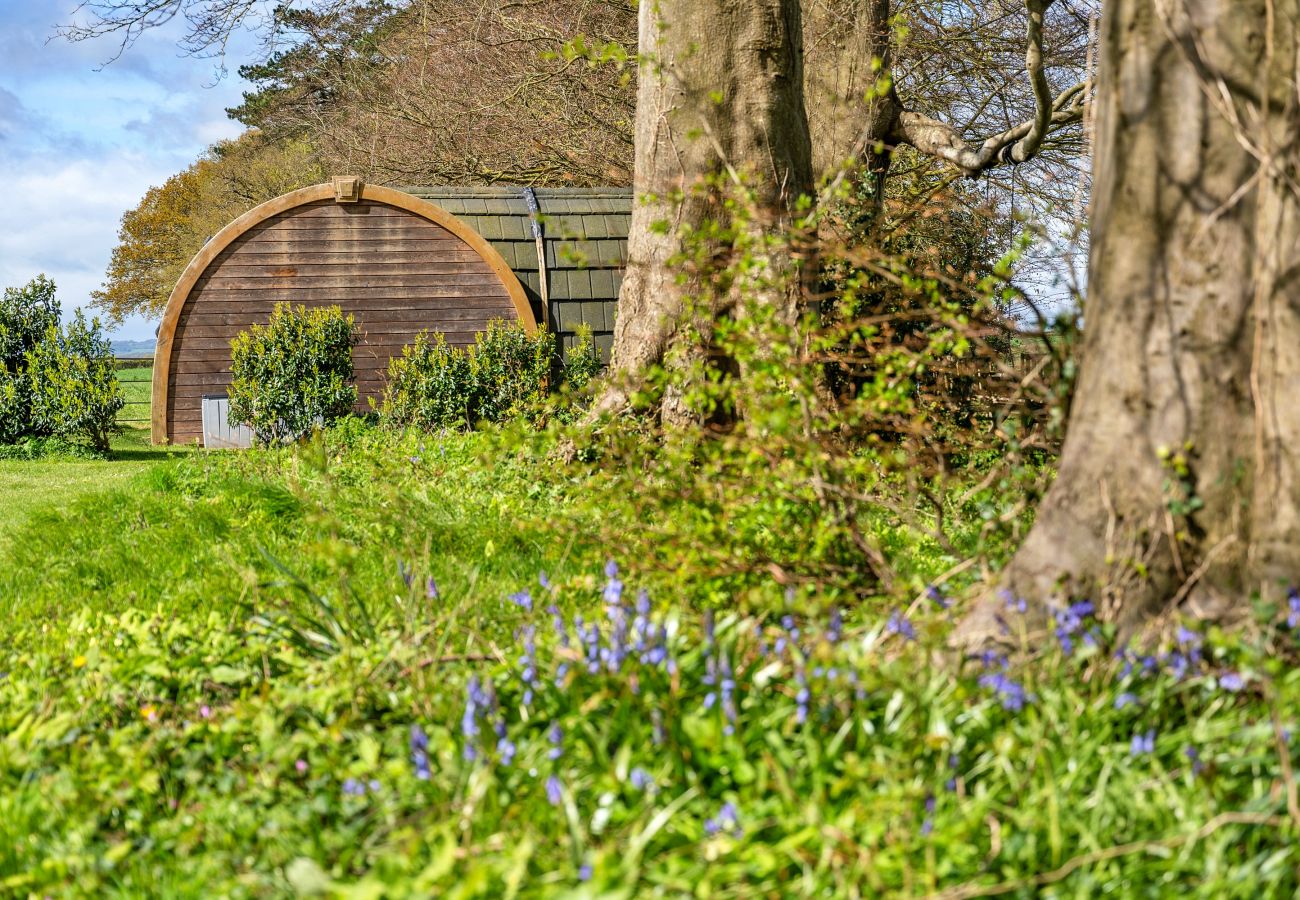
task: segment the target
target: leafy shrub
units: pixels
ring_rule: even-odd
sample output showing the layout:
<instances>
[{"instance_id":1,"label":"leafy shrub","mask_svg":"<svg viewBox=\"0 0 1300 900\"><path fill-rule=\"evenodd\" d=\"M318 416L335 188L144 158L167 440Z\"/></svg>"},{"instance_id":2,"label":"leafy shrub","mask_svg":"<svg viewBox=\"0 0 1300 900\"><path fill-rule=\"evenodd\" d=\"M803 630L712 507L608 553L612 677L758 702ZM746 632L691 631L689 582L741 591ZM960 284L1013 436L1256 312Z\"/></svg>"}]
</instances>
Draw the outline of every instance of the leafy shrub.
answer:
<instances>
[{"instance_id":1,"label":"leafy shrub","mask_svg":"<svg viewBox=\"0 0 1300 900\"><path fill-rule=\"evenodd\" d=\"M383 416L394 424L419 426L429 430L458 425L471 421L471 411L477 408L477 394L470 355L448 345L441 333L420 332L414 343L405 347L401 357L394 357L389 364L388 384L382 404Z\"/></svg>"},{"instance_id":2,"label":"leafy shrub","mask_svg":"<svg viewBox=\"0 0 1300 900\"><path fill-rule=\"evenodd\" d=\"M6 288L0 302L0 443L12 443L26 436L43 436L34 432L31 420L31 385L26 373L26 354L42 341L49 327L59 325L60 309L54 282L41 275L22 288Z\"/></svg>"},{"instance_id":3,"label":"leafy shrub","mask_svg":"<svg viewBox=\"0 0 1300 900\"><path fill-rule=\"evenodd\" d=\"M478 335L470 358L480 399L478 418L498 422L535 408L546 398L556 349L554 336L543 328L530 337L518 324L494 320L488 323L487 331Z\"/></svg>"},{"instance_id":4,"label":"leafy shrub","mask_svg":"<svg viewBox=\"0 0 1300 900\"><path fill-rule=\"evenodd\" d=\"M27 372L31 387L31 420L36 432L65 437L85 436L95 450L106 452L109 448L109 438L118 428L116 418L125 401L116 373L111 346L97 319L88 321L79 309L65 332L56 325L49 325L43 340L27 354Z\"/></svg>"},{"instance_id":5,"label":"leafy shrub","mask_svg":"<svg viewBox=\"0 0 1300 900\"><path fill-rule=\"evenodd\" d=\"M319 425L328 424L350 413L357 401L351 352L358 339L354 318L336 306L310 309L277 303L267 326L255 325L232 340L232 383L230 389L229 421L232 425L247 424L260 444L298 439Z\"/></svg>"},{"instance_id":6,"label":"leafy shrub","mask_svg":"<svg viewBox=\"0 0 1300 900\"><path fill-rule=\"evenodd\" d=\"M583 391L602 371L602 364L599 353L593 341L590 327L584 324L579 327L577 334L578 340L565 357L564 366L564 381L573 393Z\"/></svg>"},{"instance_id":7,"label":"leafy shrub","mask_svg":"<svg viewBox=\"0 0 1300 900\"><path fill-rule=\"evenodd\" d=\"M117 430L116 417L125 402L115 371L111 346L97 319L88 321L80 310L66 330L59 325L60 309L54 282L41 275L21 289L7 288L0 303L0 445L51 437L65 439L86 438L95 450L102 452L109 450L109 436Z\"/></svg>"},{"instance_id":8,"label":"leafy shrub","mask_svg":"<svg viewBox=\"0 0 1300 900\"><path fill-rule=\"evenodd\" d=\"M398 426L415 426L428 430L472 425L479 421L501 422L515 417L536 415L547 395L556 354L555 337L545 330L529 336L520 325L493 319L468 352L447 344L440 333L431 337L424 332L391 363L381 413L385 421Z\"/></svg>"}]
</instances>

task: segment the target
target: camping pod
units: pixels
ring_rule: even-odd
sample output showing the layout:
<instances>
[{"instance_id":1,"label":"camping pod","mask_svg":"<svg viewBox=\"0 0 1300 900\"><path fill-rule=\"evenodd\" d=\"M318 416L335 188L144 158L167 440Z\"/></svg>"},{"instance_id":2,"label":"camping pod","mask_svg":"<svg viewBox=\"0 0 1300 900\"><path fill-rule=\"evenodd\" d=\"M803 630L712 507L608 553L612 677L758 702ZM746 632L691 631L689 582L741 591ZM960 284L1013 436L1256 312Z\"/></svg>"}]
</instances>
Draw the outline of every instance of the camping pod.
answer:
<instances>
[{"instance_id":1,"label":"camping pod","mask_svg":"<svg viewBox=\"0 0 1300 900\"><path fill-rule=\"evenodd\" d=\"M268 323L274 305L336 306L355 317L360 338L353 355L360 410L382 394L388 362L424 330L443 333L450 344L468 346L493 318L517 322L530 333L545 322L567 351L581 324L590 328L600 352L608 354L630 223L631 192L625 189L462 188L440 187L398 189L364 184L351 177L302 189L257 206L212 237L187 268L172 293L159 329L153 380L152 432L155 443L189 443L204 440L204 401L224 398L230 383L232 338L252 325Z\"/></svg>"}]
</instances>

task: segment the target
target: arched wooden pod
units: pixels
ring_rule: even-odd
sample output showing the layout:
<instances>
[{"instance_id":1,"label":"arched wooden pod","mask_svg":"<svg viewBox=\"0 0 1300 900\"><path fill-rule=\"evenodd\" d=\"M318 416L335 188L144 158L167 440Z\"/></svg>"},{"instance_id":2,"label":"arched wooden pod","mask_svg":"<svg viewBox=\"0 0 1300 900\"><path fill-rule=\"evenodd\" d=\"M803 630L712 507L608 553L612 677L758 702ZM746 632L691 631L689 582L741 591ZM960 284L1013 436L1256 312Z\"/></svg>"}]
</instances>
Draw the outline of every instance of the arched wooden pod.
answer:
<instances>
[{"instance_id":1,"label":"arched wooden pod","mask_svg":"<svg viewBox=\"0 0 1300 900\"><path fill-rule=\"evenodd\" d=\"M493 318L517 319L530 334L537 331L537 322L519 280L504 259L480 234L435 204L393 189L363 184L356 202L337 202L333 183L301 189L260 205L223 228L192 260L171 294L159 331L153 373L152 433L154 442L184 443L201 437L201 397L225 392L230 382L230 340L252 324L267 322L276 302L310 306L337 305L356 317L362 340L353 353L361 401L380 392L388 361L422 330L444 332L449 343L467 345Z\"/></svg>"}]
</instances>

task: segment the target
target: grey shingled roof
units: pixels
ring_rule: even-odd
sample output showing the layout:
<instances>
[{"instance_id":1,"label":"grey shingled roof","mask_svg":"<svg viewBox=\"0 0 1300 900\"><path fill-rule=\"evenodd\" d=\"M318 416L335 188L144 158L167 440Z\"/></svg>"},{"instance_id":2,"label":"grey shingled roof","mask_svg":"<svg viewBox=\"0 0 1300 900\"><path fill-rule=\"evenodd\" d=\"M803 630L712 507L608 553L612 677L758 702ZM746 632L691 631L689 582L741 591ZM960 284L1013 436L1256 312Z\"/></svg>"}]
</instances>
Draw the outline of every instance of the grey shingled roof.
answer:
<instances>
[{"instance_id":1,"label":"grey shingled roof","mask_svg":"<svg viewBox=\"0 0 1300 900\"><path fill-rule=\"evenodd\" d=\"M590 326L596 343L606 358L611 345L617 299L625 265L633 195L630 188L535 188L545 244L550 304L550 328L560 337L566 350L573 344L576 327L582 322ZM436 204L474 228L494 246L519 277L538 315L541 309L536 243L531 228L529 211L522 187L403 187L406 192Z\"/></svg>"}]
</instances>

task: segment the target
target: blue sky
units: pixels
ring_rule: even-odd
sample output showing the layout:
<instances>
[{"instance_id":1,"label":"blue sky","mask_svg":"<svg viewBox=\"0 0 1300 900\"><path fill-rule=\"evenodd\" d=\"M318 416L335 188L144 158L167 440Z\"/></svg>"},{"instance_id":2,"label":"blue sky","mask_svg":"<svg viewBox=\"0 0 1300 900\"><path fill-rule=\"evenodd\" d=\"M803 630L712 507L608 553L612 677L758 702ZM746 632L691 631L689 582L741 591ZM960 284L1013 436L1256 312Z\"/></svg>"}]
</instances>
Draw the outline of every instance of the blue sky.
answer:
<instances>
[{"instance_id":1,"label":"blue sky","mask_svg":"<svg viewBox=\"0 0 1300 900\"><path fill-rule=\"evenodd\" d=\"M166 27L147 34L118 60L104 67L118 47L110 39L72 44L51 36L55 25L67 22L76 3L60 0L0 0L0 187L6 196L0 206L0 287L21 285L42 271L57 282L65 312L89 303L89 292L101 285L123 212L135 205L147 190L190 164L210 143L239 134L240 126L226 118L224 108L236 105L246 85L232 73L244 59L237 48L254 46L252 40L238 41L227 59L232 75L218 80L214 61L184 57L175 45L182 28ZM155 323L133 317L114 333L117 338L138 339L152 337Z\"/></svg>"}]
</instances>

